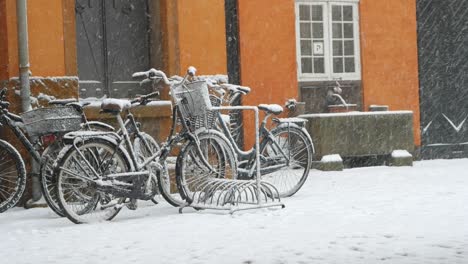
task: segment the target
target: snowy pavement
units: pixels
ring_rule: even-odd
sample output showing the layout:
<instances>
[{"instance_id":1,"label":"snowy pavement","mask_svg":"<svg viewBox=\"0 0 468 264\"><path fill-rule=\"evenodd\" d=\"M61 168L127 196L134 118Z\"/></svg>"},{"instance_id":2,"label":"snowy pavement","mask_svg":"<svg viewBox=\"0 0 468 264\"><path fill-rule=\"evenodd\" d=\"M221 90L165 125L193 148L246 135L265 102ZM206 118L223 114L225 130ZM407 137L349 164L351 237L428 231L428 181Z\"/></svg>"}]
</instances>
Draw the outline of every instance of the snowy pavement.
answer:
<instances>
[{"instance_id":1,"label":"snowy pavement","mask_svg":"<svg viewBox=\"0 0 468 264\"><path fill-rule=\"evenodd\" d=\"M451 263L468 263L468 159L415 162L415 167L378 167L351 169L340 172L320 172L313 169L303 189L293 197L284 200L287 208L280 210L263 210L241 212L233 216L210 211L196 212L188 209L182 215L167 204L153 205L145 203L136 211L124 210L111 222L88 225L76 225L64 218L60 219L47 209L14 209L0 215L0 263L81 263L178 263L346 263Z\"/></svg>"}]
</instances>

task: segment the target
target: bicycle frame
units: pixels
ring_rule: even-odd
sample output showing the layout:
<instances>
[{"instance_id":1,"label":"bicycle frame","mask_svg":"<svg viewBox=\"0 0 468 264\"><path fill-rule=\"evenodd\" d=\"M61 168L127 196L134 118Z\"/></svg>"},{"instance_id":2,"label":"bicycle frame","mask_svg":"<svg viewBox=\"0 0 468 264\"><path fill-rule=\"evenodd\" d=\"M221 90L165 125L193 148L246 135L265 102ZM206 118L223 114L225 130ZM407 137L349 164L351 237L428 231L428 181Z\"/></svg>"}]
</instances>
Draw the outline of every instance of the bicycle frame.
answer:
<instances>
[{"instance_id":1,"label":"bicycle frame","mask_svg":"<svg viewBox=\"0 0 468 264\"><path fill-rule=\"evenodd\" d=\"M272 134L266 127L267 120L270 118L271 114L267 114L262 121L260 125L256 131L258 137L263 137L259 144L255 144L250 150L246 151L241 150L237 145L229 129L223 121L220 111L217 111L217 118L221 127L221 128L233 147L235 151L239 156L242 163L246 163L245 170L239 169L239 176L242 177L253 178L256 174L256 163L260 161L256 157L257 150L263 149L270 140L274 144L276 148L279 152L287 161L286 165L275 165L260 169L261 175L272 173L276 171L289 164L290 158L284 152L278 144L274 138ZM249 109L245 106L229 106L227 107L214 107L213 110L226 110Z\"/></svg>"},{"instance_id":2,"label":"bicycle frame","mask_svg":"<svg viewBox=\"0 0 468 264\"><path fill-rule=\"evenodd\" d=\"M23 145L36 161L39 163L41 162L41 155L36 149L33 144L19 127L18 122L22 123L21 118L18 117L10 113L6 110L4 110L0 112L0 116L1 124L3 124L7 126L12 130L16 137L20 140ZM15 119L17 120L12 120Z\"/></svg>"}]
</instances>

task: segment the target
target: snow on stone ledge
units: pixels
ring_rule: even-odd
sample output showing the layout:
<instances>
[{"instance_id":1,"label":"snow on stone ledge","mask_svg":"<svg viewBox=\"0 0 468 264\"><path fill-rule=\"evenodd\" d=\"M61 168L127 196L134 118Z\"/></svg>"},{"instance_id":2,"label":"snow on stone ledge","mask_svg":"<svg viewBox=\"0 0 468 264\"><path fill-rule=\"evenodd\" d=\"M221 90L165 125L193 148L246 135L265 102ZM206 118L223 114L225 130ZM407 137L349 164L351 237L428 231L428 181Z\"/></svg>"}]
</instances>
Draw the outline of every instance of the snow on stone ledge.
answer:
<instances>
[{"instance_id":1,"label":"snow on stone ledge","mask_svg":"<svg viewBox=\"0 0 468 264\"><path fill-rule=\"evenodd\" d=\"M339 113L328 113L308 114L300 115L299 117L303 118L324 117L348 116L361 116L382 115L398 115L409 114L413 114L413 112L411 111L406 111L402 110L400 111L390 111L370 112L356 112L358 111Z\"/></svg>"},{"instance_id":2,"label":"snow on stone ledge","mask_svg":"<svg viewBox=\"0 0 468 264\"><path fill-rule=\"evenodd\" d=\"M324 163L332 163L343 162L343 161L340 155L338 154L334 154L330 155L326 155L322 157L321 162Z\"/></svg>"},{"instance_id":3,"label":"snow on stone ledge","mask_svg":"<svg viewBox=\"0 0 468 264\"><path fill-rule=\"evenodd\" d=\"M394 158L410 158L413 156L406 150L394 150L393 152L392 150L391 156Z\"/></svg>"}]
</instances>

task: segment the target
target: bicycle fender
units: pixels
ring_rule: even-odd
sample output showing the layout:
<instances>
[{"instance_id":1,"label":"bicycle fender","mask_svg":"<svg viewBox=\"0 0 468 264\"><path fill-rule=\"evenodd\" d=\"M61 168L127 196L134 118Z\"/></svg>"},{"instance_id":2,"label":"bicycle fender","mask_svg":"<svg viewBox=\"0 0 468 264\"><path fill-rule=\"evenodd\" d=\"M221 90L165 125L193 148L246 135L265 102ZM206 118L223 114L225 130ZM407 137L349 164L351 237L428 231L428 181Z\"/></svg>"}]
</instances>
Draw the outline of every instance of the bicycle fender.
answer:
<instances>
[{"instance_id":1,"label":"bicycle fender","mask_svg":"<svg viewBox=\"0 0 468 264\"><path fill-rule=\"evenodd\" d=\"M87 124L91 126L94 126L98 128L102 128L104 130L111 131L115 131L115 128L110 125L107 124L99 121L88 121ZM83 125L82 123L82 127L86 126L85 122Z\"/></svg>"},{"instance_id":2,"label":"bicycle fender","mask_svg":"<svg viewBox=\"0 0 468 264\"><path fill-rule=\"evenodd\" d=\"M294 127L299 129L302 130L310 142L311 144L312 149L312 153L315 154L315 149L311 136L307 130L304 126L300 126L295 123L283 122L281 123L279 123L279 124L275 129L283 128ZM283 119L287 119L289 118L285 118ZM295 117L294 119L296 119Z\"/></svg>"}]
</instances>

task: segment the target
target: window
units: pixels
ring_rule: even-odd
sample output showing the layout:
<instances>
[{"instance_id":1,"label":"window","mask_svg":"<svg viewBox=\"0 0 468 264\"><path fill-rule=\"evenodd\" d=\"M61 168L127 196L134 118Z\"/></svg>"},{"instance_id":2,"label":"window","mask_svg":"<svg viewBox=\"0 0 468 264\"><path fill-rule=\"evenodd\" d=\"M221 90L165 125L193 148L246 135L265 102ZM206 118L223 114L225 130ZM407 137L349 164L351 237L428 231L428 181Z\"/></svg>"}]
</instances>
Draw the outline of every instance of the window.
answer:
<instances>
[{"instance_id":1,"label":"window","mask_svg":"<svg viewBox=\"0 0 468 264\"><path fill-rule=\"evenodd\" d=\"M358 13L358 4L359 0L341 0L340 2L328 1L296 0L296 20L297 42L297 54L299 75L299 79L304 81L317 80L331 80L341 78L341 79L356 80L360 79L360 69Z\"/></svg>"}]
</instances>

